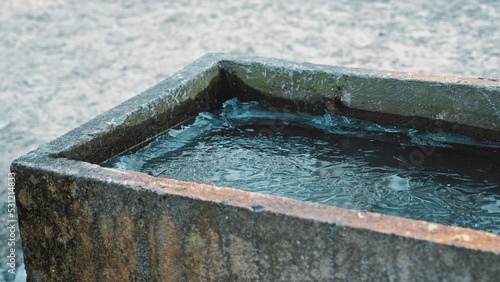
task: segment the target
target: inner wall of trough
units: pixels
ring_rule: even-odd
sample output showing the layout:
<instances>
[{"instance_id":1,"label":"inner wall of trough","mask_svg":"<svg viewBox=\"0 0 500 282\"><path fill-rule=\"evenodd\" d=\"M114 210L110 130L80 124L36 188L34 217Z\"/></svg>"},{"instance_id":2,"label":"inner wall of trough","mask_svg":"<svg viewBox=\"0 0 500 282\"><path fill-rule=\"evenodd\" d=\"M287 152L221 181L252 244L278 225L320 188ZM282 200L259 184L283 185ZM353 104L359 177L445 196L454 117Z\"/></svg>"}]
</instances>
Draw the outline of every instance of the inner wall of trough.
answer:
<instances>
[{"instance_id":1,"label":"inner wall of trough","mask_svg":"<svg viewBox=\"0 0 500 282\"><path fill-rule=\"evenodd\" d=\"M218 74L210 81L209 85L200 92L194 95L194 99L188 99L177 106L173 110L167 110L160 111L161 105L152 101L148 109L141 112L134 112L127 121L127 124L122 124L110 129L90 140L77 145L69 151L62 152L55 156L98 164L110 158L134 147L139 148L149 143L155 136L171 127L195 116L200 112L207 111L211 111L222 107L223 102L231 98L230 94L222 81L222 77ZM145 114L149 117L140 122L135 122L131 119L141 119ZM180 99L179 92L173 99ZM162 103L168 103L163 100Z\"/></svg>"},{"instance_id":2,"label":"inner wall of trough","mask_svg":"<svg viewBox=\"0 0 500 282\"><path fill-rule=\"evenodd\" d=\"M306 112L319 115L326 113L327 109L325 105L332 104L339 104L333 97L331 98L303 100L291 100L276 96L271 93L264 93L246 84L239 78L236 75L225 73L224 76L226 78L229 90L237 98L242 102L255 101L262 103L269 104L270 106L286 110Z\"/></svg>"},{"instance_id":3,"label":"inner wall of trough","mask_svg":"<svg viewBox=\"0 0 500 282\"><path fill-rule=\"evenodd\" d=\"M140 112L136 114L141 116L148 115L149 117L140 122L129 125L122 125L110 129L105 133L75 147L68 152L64 152L56 156L98 164L103 161L132 148L139 149L149 143L156 135L177 124L196 116L200 112L213 110L221 108L223 102L231 98L235 97L242 101L258 101L277 108L293 111L300 111L320 115L327 113L343 115L374 122L384 125L399 126L432 132L441 131L465 135L480 139L500 141L500 132L471 126L415 116L405 116L358 109L345 106L340 97L344 90L345 81L351 79L346 75L330 79L329 84L333 85L333 90L329 93L314 93L310 95L295 94L294 97L284 98L282 93L277 93L276 86L269 88L269 92L265 93L245 83L230 66L227 71L223 65L219 72L201 92L189 95L195 99L188 99L172 110L159 111L161 105L157 104L149 108L162 113ZM315 73L316 76L326 75L322 73ZM180 99L178 93L173 99Z\"/></svg>"},{"instance_id":4,"label":"inner wall of trough","mask_svg":"<svg viewBox=\"0 0 500 282\"><path fill-rule=\"evenodd\" d=\"M320 115L327 113L341 115L373 122L387 126L395 126L420 130L430 132L445 132L473 137L482 140L488 140L500 142L500 131L476 127L459 123L433 119L411 115L407 116L354 108L346 106L341 100L341 96L344 91L344 82L351 79L351 77L344 75L336 79L331 78L330 84L334 83L334 90L329 93L315 93L301 100L301 94L295 94L294 100L283 98L281 94L274 93L277 85L269 86L269 92L265 93L249 85L232 72L223 70L222 75L231 93L241 101L257 101L266 103L274 107L294 111L308 112L313 114ZM392 84L403 83L408 83L405 81L390 81ZM402 111L412 112L411 108ZM430 82L413 82L425 84ZM369 83L370 77L365 80ZM390 79L386 79L389 84ZM353 78L359 80L359 77ZM355 92L350 95L356 95Z\"/></svg>"}]
</instances>

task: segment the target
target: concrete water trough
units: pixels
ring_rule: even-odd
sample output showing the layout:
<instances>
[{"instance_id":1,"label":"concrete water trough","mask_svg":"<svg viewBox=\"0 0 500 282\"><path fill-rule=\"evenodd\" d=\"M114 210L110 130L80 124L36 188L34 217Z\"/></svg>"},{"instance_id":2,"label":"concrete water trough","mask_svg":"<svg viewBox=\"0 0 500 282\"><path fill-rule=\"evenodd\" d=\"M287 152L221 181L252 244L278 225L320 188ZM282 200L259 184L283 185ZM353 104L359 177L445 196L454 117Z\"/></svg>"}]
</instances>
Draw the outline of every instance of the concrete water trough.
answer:
<instances>
[{"instance_id":1,"label":"concrete water trough","mask_svg":"<svg viewBox=\"0 0 500 282\"><path fill-rule=\"evenodd\" d=\"M493 80L375 71L289 62L281 60L210 53L153 87L44 146L14 161L10 170L16 174L16 200L28 279L35 281L218 281L247 280L270 281L276 280L297 281L328 280L347 281L496 281L500 275L500 237L491 233L368 212L364 212L227 188L150 176L144 173L101 167L100 163L147 140L173 126L201 112L220 108L223 102L234 97L244 101L254 100L295 111L338 114L389 124L411 127L422 131L435 129L435 122L439 121L440 130L495 142L500 142L500 82Z\"/></svg>"}]
</instances>

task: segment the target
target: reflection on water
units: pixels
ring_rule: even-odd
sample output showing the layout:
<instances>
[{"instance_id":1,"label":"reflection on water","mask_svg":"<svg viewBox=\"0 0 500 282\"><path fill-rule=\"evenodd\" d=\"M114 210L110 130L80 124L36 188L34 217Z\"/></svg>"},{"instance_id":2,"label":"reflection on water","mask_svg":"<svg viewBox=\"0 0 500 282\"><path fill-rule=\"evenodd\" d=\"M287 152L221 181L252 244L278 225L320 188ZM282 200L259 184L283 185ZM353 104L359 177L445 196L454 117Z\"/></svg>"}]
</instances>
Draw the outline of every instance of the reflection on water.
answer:
<instances>
[{"instance_id":1,"label":"reflection on water","mask_svg":"<svg viewBox=\"0 0 500 282\"><path fill-rule=\"evenodd\" d=\"M477 229L500 234L500 145L491 143L479 143L466 137L446 135L442 133L421 133L412 129L386 127L368 122L340 116L315 116L304 113L293 113L262 107L256 102L241 103L234 99L226 102L222 110L215 113L202 113L190 124L168 130L142 149L115 157L105 162L104 166L144 172L155 176L236 188L248 191L277 195L301 200L434 222ZM401 161L417 151L426 152L420 155L417 166L409 167Z\"/></svg>"}]
</instances>

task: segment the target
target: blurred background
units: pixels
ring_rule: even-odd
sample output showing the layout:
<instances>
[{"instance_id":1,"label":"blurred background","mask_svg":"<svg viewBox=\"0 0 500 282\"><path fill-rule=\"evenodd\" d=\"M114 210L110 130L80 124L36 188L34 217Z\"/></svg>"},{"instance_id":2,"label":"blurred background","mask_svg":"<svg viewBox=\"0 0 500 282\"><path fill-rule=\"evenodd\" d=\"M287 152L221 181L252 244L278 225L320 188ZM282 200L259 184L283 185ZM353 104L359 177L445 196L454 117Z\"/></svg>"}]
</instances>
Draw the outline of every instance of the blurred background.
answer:
<instances>
[{"instance_id":1,"label":"blurred background","mask_svg":"<svg viewBox=\"0 0 500 282\"><path fill-rule=\"evenodd\" d=\"M1 0L0 5L0 198L2 226L0 230L0 281L12 281L15 277L7 273L7 178L10 163L16 158L44 144L157 83L208 52L222 52L280 58L294 61L377 69L500 79L500 1L492 0L449 1L329 0L268 1L250 0L240 1L93 0L89 1L63 0ZM18 264L22 263L22 250L17 247ZM17 281L24 281L21 264Z\"/></svg>"}]
</instances>

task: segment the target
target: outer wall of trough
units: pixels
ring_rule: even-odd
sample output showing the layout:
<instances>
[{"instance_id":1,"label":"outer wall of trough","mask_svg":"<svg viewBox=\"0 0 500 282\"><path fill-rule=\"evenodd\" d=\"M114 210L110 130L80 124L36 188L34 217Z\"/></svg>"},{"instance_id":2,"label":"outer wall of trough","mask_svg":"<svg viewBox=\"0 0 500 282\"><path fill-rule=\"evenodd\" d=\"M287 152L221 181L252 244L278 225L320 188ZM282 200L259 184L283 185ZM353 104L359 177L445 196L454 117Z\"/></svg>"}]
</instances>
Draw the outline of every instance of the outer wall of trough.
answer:
<instances>
[{"instance_id":1,"label":"outer wall of trough","mask_svg":"<svg viewBox=\"0 0 500 282\"><path fill-rule=\"evenodd\" d=\"M325 280L336 278L351 281L494 281L500 274L500 250L498 237L475 231L427 223L300 202L288 199L165 179L158 179L142 174L101 168L96 165L63 159L51 160L49 165L42 165L45 160L39 159L33 168L21 161L12 167L19 181L17 191L21 227L28 277L45 281L149 281L201 280L227 281L236 279L270 281L282 279L290 281ZM419 237L434 238L430 241L414 238Z\"/></svg>"},{"instance_id":2,"label":"outer wall of trough","mask_svg":"<svg viewBox=\"0 0 500 282\"><path fill-rule=\"evenodd\" d=\"M283 279L303 280L336 278L350 280L391 280L492 281L500 276L500 237L483 232L325 206L224 188L150 177L144 174L103 168L93 164L148 138L188 116L215 107L231 95L226 89L233 87L234 77L244 81L246 72L233 76L254 62L257 66L267 64L269 72L274 72L278 65L295 64L276 60L223 55L208 55L149 90L14 162L11 169L16 175L16 197L27 272L30 280L59 281L190 280ZM322 102L333 99L347 104L340 95L343 85L348 85L345 73L361 71L302 64L292 68L312 68L311 72L326 73L342 70L335 83L338 91L325 97L319 84L312 84L307 87ZM260 86L247 79L242 91L258 90ZM280 89L267 86L260 95L271 89L276 96ZM234 94L244 96L247 92Z\"/></svg>"}]
</instances>

